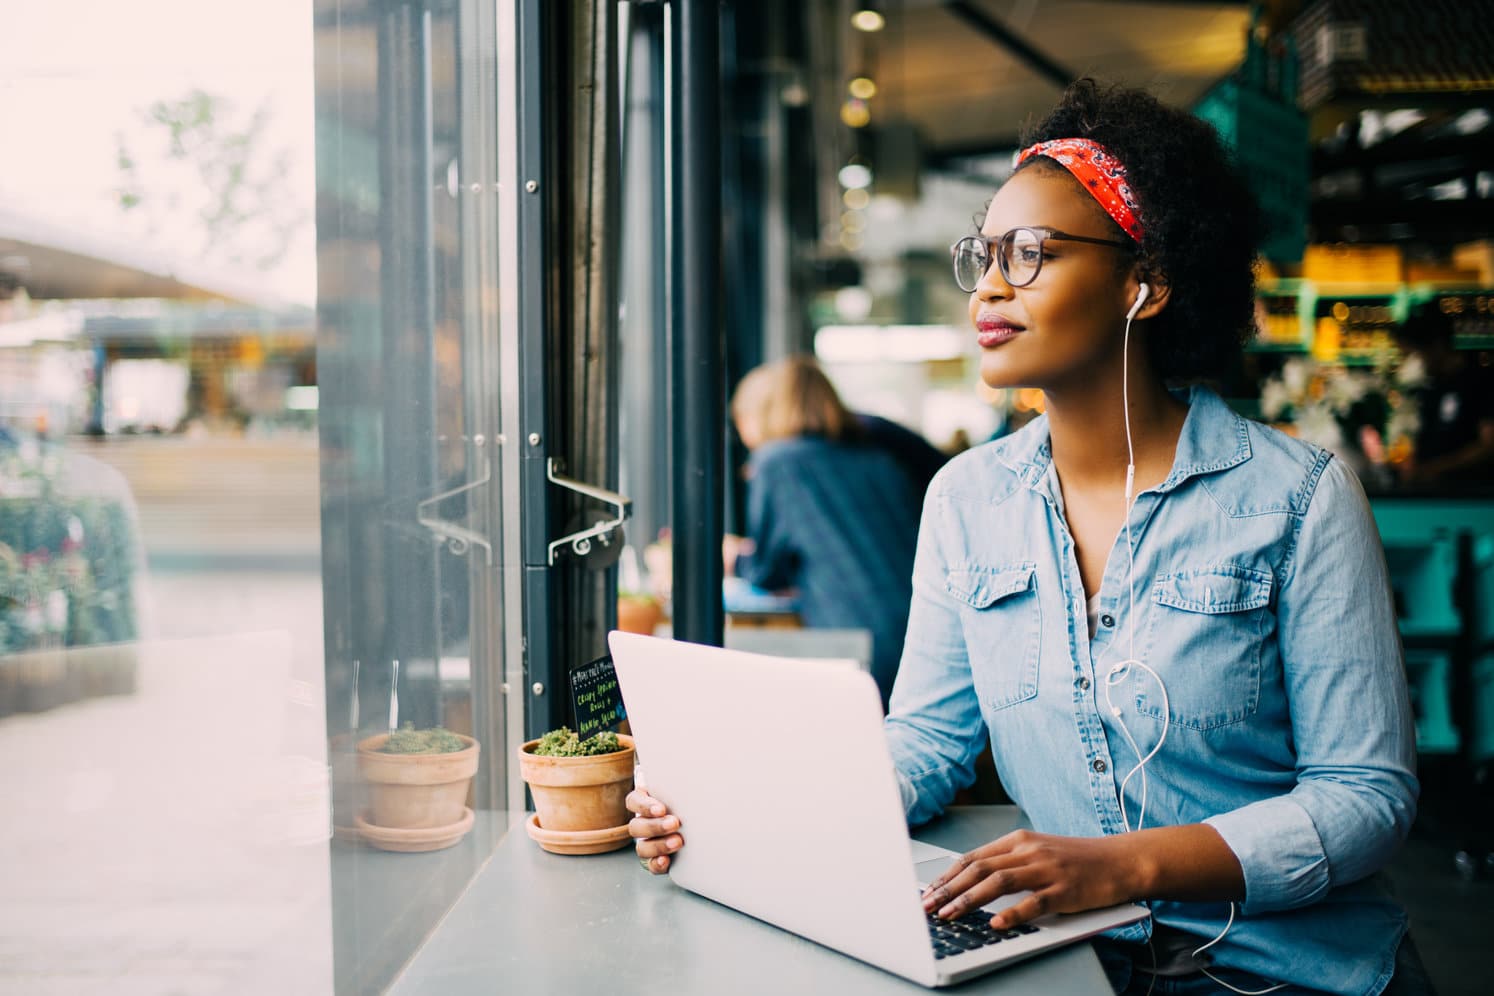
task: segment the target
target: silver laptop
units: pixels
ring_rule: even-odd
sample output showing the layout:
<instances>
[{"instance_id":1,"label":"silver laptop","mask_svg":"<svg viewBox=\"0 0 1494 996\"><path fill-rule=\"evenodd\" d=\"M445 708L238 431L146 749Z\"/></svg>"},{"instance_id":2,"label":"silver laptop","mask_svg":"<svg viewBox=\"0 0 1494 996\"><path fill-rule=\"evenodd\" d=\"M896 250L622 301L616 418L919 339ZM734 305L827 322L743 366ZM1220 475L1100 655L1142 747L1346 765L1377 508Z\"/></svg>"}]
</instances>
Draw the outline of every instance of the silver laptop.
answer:
<instances>
[{"instance_id":1,"label":"silver laptop","mask_svg":"<svg viewBox=\"0 0 1494 996\"><path fill-rule=\"evenodd\" d=\"M1046 916L1021 931L989 932L989 913L971 915L952 938L935 938L920 902L921 887L946 870L955 853L910 840L882 725L880 701L874 679L859 670L614 632L608 638L622 694L649 790L679 816L686 843L670 869L673 882L691 891L927 987L949 985L1147 916L1145 907L1129 904L1079 914ZM1022 898L1018 893L986 908L993 912Z\"/></svg>"}]
</instances>

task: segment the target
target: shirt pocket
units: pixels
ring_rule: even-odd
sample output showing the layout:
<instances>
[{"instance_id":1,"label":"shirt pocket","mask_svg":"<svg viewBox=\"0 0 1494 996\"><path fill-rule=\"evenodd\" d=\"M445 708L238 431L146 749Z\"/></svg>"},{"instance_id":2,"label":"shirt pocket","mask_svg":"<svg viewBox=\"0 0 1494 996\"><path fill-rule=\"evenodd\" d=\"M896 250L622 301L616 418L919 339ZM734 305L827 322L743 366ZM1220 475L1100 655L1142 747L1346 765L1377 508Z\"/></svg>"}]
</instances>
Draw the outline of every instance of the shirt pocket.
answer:
<instances>
[{"instance_id":1,"label":"shirt pocket","mask_svg":"<svg viewBox=\"0 0 1494 996\"><path fill-rule=\"evenodd\" d=\"M1165 683L1166 701L1171 723L1197 730L1208 730L1245 720L1257 712L1260 698L1262 646L1267 626L1273 579L1269 573L1242 566L1228 564L1157 576L1152 593L1152 631L1146 663ZM1138 711L1161 722L1164 700L1155 678L1138 669L1132 677L1140 683L1136 703Z\"/></svg>"},{"instance_id":2,"label":"shirt pocket","mask_svg":"<svg viewBox=\"0 0 1494 996\"><path fill-rule=\"evenodd\" d=\"M1037 695L1040 646L1040 611L1034 564L1028 562L998 567L967 565L948 570L945 583L948 593L960 603L960 614L976 689L983 703L990 709L1002 709L1033 698Z\"/></svg>"}]
</instances>

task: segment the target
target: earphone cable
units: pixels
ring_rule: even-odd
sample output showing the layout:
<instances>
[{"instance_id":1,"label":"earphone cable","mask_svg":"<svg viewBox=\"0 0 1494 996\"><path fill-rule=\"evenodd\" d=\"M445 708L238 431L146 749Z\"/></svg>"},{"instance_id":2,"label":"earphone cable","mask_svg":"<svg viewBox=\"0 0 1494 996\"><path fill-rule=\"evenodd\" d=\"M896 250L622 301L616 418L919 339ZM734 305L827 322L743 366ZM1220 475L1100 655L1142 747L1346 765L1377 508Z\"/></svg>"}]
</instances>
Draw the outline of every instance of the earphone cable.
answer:
<instances>
[{"instance_id":1,"label":"earphone cable","mask_svg":"<svg viewBox=\"0 0 1494 996\"><path fill-rule=\"evenodd\" d=\"M1123 341L1122 391L1128 462L1126 479L1124 527L1128 562L1127 578L1129 659L1116 663L1107 674L1105 692L1107 705L1138 761L1122 780L1118 793L1123 825L1127 831L1131 830L1126 811L1125 792L1130 779L1141 773L1141 796L1136 829L1143 829L1148 795L1148 778L1144 767L1163 748L1170 726L1170 704L1165 683L1151 667L1135 657L1135 602L1134 549L1131 528L1131 512L1134 505L1135 462L1129 402L1129 335L1134 314L1137 309L1127 315ZM1162 697L1162 732L1155 746L1144 757L1137 743L1111 699L1111 688L1126 678L1132 666L1143 668L1156 682ZM1200 972L1225 988L1241 996L1263 996L1286 987L1286 982L1255 991L1237 989L1204 968ZM1236 909L1235 903L1230 901L1230 914L1224 929L1213 939L1193 950L1194 957L1223 940L1233 925ZM1148 989L1149 995L1158 977L1153 973ZM1155 969L1155 949L1151 950ZM1144 299L1139 295L1137 305Z\"/></svg>"},{"instance_id":2,"label":"earphone cable","mask_svg":"<svg viewBox=\"0 0 1494 996\"><path fill-rule=\"evenodd\" d=\"M1122 370L1123 422L1127 442L1128 462L1125 495L1124 526L1127 561L1127 611L1128 658L1113 665L1105 676L1105 692L1107 705L1138 761L1122 779L1119 797L1123 826L1128 833L1131 829L1126 809L1125 792L1131 778L1140 772L1141 778L1141 796L1136 829L1143 829L1149 786L1145 765L1158 753L1165 742L1170 724L1170 705L1165 684L1157 673L1137 658L1135 650L1135 582L1134 543L1131 528L1131 511L1134 505L1134 449L1129 402L1129 336L1135 308L1132 313L1127 315L1123 338L1123 366ZM1156 745L1147 753L1143 753L1111 698L1111 689L1127 677L1133 665L1142 668L1157 682L1163 701L1162 732Z\"/></svg>"}]
</instances>

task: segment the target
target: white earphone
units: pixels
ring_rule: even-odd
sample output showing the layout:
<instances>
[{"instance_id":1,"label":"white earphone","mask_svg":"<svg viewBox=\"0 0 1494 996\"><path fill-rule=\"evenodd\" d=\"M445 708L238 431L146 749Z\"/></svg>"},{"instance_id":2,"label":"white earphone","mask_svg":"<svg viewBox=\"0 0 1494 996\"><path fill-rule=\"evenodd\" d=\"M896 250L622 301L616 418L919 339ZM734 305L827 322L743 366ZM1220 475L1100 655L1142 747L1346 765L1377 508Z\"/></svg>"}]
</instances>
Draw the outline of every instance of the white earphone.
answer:
<instances>
[{"instance_id":1,"label":"white earphone","mask_svg":"<svg viewBox=\"0 0 1494 996\"><path fill-rule=\"evenodd\" d=\"M1126 316L1128 321L1134 318L1149 296L1149 285L1142 281L1139 286L1135 300Z\"/></svg>"},{"instance_id":2,"label":"white earphone","mask_svg":"<svg viewBox=\"0 0 1494 996\"><path fill-rule=\"evenodd\" d=\"M1125 790L1132 777L1139 774L1141 787L1136 831L1144 827L1148 790L1147 765L1161 750L1170 728L1170 704L1165 683L1160 675L1135 655L1135 580L1134 549L1130 525L1130 513L1134 497L1135 460L1130 420L1128 369L1129 334L1131 323L1148 298L1150 289L1147 283L1141 282L1135 299L1125 317L1122 368L1122 397L1128 461L1125 489L1126 516L1124 525L1127 553L1127 581L1129 645L1129 657L1111 665L1104 679L1104 695L1108 709L1138 761L1123 778L1118 793L1123 825L1128 832L1132 829L1126 809ZM1121 707L1112 700L1112 689L1126 680L1134 667L1143 671L1155 681L1161 696L1162 729L1155 745L1145 755L1124 721ZM1200 968L1201 972L1226 989L1243 996L1263 996L1285 987L1286 983L1252 991L1238 989L1209 972L1207 968ZM1224 939L1231 928L1236 914L1235 904L1231 901L1229 917L1223 930L1215 937L1192 952L1195 957Z\"/></svg>"}]
</instances>

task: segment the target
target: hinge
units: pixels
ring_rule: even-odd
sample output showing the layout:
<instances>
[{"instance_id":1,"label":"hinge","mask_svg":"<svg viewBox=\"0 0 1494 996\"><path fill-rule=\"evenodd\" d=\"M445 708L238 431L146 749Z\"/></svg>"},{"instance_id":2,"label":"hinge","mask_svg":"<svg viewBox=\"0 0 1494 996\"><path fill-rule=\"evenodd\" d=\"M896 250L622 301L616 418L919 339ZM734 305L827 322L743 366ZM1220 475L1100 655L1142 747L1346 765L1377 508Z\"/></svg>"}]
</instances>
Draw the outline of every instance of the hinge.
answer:
<instances>
[{"instance_id":1,"label":"hinge","mask_svg":"<svg viewBox=\"0 0 1494 996\"><path fill-rule=\"evenodd\" d=\"M583 557L592 552L594 540L603 547L609 547L615 538L612 534L620 528L629 516L631 509L631 499L615 493L562 475L563 463L555 458L549 458L547 465L547 477L550 482L562 488L613 506L617 517L599 522L586 529L568 534L548 544L548 564L553 566L557 553L568 546L575 555Z\"/></svg>"}]
</instances>

